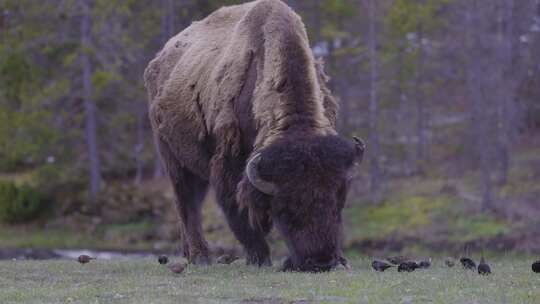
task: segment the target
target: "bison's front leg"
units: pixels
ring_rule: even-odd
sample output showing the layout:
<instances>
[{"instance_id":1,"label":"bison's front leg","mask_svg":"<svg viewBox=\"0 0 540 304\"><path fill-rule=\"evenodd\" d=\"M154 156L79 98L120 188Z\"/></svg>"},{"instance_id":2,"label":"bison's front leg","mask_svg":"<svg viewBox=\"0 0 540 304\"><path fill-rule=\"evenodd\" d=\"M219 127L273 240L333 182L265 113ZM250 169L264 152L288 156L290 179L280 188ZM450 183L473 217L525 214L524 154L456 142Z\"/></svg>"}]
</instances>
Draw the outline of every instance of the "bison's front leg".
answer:
<instances>
[{"instance_id":1,"label":"bison's front leg","mask_svg":"<svg viewBox=\"0 0 540 304\"><path fill-rule=\"evenodd\" d=\"M228 224L235 236L243 246L247 255L246 260L248 264L262 266L271 266L270 249L265 239L270 229L270 226L264 227L254 227L250 224L248 210L244 209L240 210L239 205L236 200L236 193L237 185L241 178L244 164L243 161L235 159L214 161L213 165L213 169L212 183L216 191L218 201L227 219Z\"/></svg>"},{"instance_id":2,"label":"bison's front leg","mask_svg":"<svg viewBox=\"0 0 540 304\"><path fill-rule=\"evenodd\" d=\"M269 229L263 229L259 227L254 228L250 225L248 213L246 209L240 211L238 205L234 199L234 195L226 192L219 193L219 189L215 189L218 193L218 199L225 215L228 223L235 236L244 247L246 254L246 261L248 265L271 266L270 250L265 238Z\"/></svg>"}]
</instances>

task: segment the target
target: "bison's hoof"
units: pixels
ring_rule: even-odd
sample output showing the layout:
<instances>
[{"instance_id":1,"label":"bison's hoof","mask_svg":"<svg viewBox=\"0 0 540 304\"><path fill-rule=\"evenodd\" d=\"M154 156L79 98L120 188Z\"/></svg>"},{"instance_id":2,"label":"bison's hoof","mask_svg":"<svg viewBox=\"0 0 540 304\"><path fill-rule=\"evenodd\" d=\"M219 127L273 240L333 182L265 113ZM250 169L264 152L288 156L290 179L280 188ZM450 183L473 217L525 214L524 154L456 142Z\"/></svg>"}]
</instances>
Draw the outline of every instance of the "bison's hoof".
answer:
<instances>
[{"instance_id":1,"label":"bison's hoof","mask_svg":"<svg viewBox=\"0 0 540 304\"><path fill-rule=\"evenodd\" d=\"M279 270L284 272L295 271L296 269L294 266L290 257L287 257L283 262L281 268L280 266Z\"/></svg>"},{"instance_id":2,"label":"bison's hoof","mask_svg":"<svg viewBox=\"0 0 540 304\"><path fill-rule=\"evenodd\" d=\"M263 266L272 266L272 264L271 260L269 256L266 256L262 257L258 255L248 255L248 257L246 259L246 264L249 265L256 265L260 267Z\"/></svg>"}]
</instances>

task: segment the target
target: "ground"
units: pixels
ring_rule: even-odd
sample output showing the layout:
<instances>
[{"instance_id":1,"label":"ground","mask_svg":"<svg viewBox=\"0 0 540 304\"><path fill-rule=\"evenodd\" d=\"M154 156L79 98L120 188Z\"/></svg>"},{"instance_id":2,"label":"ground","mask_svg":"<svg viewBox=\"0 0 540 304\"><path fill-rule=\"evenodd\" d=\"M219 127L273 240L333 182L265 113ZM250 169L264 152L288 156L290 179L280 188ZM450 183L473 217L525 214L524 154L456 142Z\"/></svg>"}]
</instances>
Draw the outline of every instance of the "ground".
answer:
<instances>
[{"instance_id":1,"label":"ground","mask_svg":"<svg viewBox=\"0 0 540 304\"><path fill-rule=\"evenodd\" d=\"M183 274L176 275L153 259L127 260L98 260L84 266L70 260L44 261L0 261L0 302L5 304L12 303L270 303L274 304L281 303L540 303L540 275L533 273L530 268L532 258L501 257L491 262L494 273L490 276L484 277L459 267L447 268L440 259L435 260L430 269L408 273L398 273L394 268L382 273L374 272L370 267L370 259L360 258L352 260L352 270L339 270L323 274L285 273L277 271L277 267L260 269L243 265L241 260L231 265L214 265L210 267L189 266Z\"/></svg>"}]
</instances>

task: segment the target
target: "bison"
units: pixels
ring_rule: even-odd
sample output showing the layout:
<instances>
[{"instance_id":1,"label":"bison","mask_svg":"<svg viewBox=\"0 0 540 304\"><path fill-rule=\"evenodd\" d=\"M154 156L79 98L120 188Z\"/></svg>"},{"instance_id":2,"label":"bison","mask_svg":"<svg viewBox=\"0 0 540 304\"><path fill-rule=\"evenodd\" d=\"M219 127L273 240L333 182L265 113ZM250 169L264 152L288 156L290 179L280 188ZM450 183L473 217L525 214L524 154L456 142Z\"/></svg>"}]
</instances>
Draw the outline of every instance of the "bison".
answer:
<instances>
[{"instance_id":1,"label":"bison","mask_svg":"<svg viewBox=\"0 0 540 304\"><path fill-rule=\"evenodd\" d=\"M309 271L326 271L345 261L341 253L342 212L346 198L351 170L361 160L364 150L362 141L345 139L336 134L337 103L328 89L322 63L314 60L302 19L280 0L259 0L243 4L221 8L201 21L196 22L169 40L145 70L144 78L149 97L149 116L162 161L174 189L181 226L184 255L194 264L210 264L209 249L201 230L201 205L210 184L215 190L217 199L231 229L245 250L248 264L271 265L270 250L265 238L274 225L287 243L289 255L283 266L284 270Z\"/></svg>"}]
</instances>

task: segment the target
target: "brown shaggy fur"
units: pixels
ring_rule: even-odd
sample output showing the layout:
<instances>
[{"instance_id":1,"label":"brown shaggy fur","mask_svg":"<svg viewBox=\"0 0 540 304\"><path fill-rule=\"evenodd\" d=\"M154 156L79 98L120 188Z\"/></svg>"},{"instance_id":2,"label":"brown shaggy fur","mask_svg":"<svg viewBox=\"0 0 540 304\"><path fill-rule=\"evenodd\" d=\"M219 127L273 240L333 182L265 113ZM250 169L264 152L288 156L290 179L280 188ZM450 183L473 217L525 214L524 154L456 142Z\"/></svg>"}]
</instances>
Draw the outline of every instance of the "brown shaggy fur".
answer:
<instances>
[{"instance_id":1,"label":"brown shaggy fur","mask_svg":"<svg viewBox=\"0 0 540 304\"><path fill-rule=\"evenodd\" d=\"M337 104L326 86L327 77L323 71L322 63L316 63L310 49L305 29L300 17L279 0L259 0L245 4L221 8L203 20L196 22L171 39L149 64L144 75L150 103L150 118L163 161L176 192L178 209L184 235L184 250L190 261L197 263L209 263L208 250L200 229L200 204L209 183L215 188L220 204L235 235L244 246L248 255L248 263L270 264L268 244L263 240L273 224L268 199L250 185L243 172L248 157L291 138L317 138L336 137L335 125ZM319 151L317 147L331 144L311 141L302 147ZM331 142L350 149L347 142ZM253 222L257 225L248 225L248 212Z\"/></svg>"}]
</instances>

